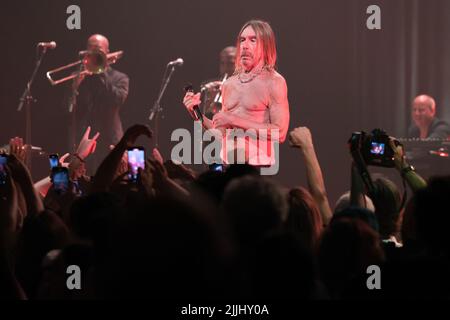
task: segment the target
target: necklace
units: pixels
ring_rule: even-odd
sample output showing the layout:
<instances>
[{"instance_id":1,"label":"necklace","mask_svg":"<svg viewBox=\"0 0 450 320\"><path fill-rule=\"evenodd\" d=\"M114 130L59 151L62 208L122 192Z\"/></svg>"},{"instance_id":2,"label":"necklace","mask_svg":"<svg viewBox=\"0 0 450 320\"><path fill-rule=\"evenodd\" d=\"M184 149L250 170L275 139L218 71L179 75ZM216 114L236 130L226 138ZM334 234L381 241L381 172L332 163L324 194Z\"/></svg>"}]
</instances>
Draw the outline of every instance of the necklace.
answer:
<instances>
[{"instance_id":1,"label":"necklace","mask_svg":"<svg viewBox=\"0 0 450 320\"><path fill-rule=\"evenodd\" d=\"M243 79L242 74L246 74L241 72L239 73L238 74L238 78L241 83L248 83L255 79L265 68L263 66L261 69L255 72L249 74L251 75L248 78L244 77Z\"/></svg>"}]
</instances>

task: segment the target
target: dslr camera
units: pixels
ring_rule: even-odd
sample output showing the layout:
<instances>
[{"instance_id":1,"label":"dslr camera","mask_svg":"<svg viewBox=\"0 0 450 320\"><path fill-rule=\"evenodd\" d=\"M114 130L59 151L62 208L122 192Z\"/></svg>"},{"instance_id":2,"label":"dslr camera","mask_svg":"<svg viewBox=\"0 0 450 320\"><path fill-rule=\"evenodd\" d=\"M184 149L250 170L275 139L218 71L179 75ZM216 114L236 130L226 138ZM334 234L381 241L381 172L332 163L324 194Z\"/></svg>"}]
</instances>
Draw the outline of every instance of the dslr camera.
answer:
<instances>
[{"instance_id":1,"label":"dslr camera","mask_svg":"<svg viewBox=\"0 0 450 320\"><path fill-rule=\"evenodd\" d=\"M364 131L351 133L352 135L349 141L349 146L353 157L359 154L367 165L386 167L390 168L395 166L394 161L394 151L390 145L390 140L393 139L395 146L401 145L399 141L390 137L382 129L375 129L370 133L365 133Z\"/></svg>"}]
</instances>

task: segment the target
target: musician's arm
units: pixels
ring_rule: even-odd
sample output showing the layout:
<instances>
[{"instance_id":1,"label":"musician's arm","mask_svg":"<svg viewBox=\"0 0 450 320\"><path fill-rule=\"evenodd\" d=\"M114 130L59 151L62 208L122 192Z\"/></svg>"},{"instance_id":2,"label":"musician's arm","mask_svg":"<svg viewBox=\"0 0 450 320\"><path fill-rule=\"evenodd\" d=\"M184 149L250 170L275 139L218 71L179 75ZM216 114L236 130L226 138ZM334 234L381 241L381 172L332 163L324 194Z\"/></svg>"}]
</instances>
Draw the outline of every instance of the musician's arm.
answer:
<instances>
[{"instance_id":1,"label":"musician's arm","mask_svg":"<svg viewBox=\"0 0 450 320\"><path fill-rule=\"evenodd\" d=\"M212 129L214 128L213 121L205 116L204 114L203 116L203 128L207 130Z\"/></svg>"},{"instance_id":2,"label":"musician's arm","mask_svg":"<svg viewBox=\"0 0 450 320\"><path fill-rule=\"evenodd\" d=\"M106 81L106 93L108 97L109 98L113 100L114 104L119 105L123 105L128 95L129 89L129 78L125 74L121 74L120 77L109 79L111 81Z\"/></svg>"}]
</instances>

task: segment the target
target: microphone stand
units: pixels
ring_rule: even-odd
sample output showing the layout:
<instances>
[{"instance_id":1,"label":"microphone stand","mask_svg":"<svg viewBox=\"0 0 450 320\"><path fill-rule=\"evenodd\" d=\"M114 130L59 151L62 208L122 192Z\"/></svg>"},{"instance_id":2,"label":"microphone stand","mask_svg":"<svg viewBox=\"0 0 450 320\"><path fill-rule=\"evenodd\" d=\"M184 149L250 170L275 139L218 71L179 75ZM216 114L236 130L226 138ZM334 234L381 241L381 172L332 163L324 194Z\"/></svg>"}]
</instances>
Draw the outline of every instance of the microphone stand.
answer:
<instances>
[{"instance_id":1,"label":"microphone stand","mask_svg":"<svg viewBox=\"0 0 450 320\"><path fill-rule=\"evenodd\" d=\"M175 71L175 65L172 65L169 73L167 77L165 77L169 65L167 65L162 81L162 85L157 99L154 104L152 108L148 119L149 119L150 123L155 117L155 123L154 130L153 134L155 143L155 147L159 147L158 140L159 136L158 131L158 119L159 113L161 113L163 109L162 108L160 103L174 71Z\"/></svg>"},{"instance_id":2,"label":"microphone stand","mask_svg":"<svg viewBox=\"0 0 450 320\"><path fill-rule=\"evenodd\" d=\"M44 56L47 51L47 47L43 47L42 51L41 53L37 52L35 66L32 74L21 97L19 101L19 105L17 111L20 112L25 104L25 120L26 124L25 141L26 145L32 146L31 139L32 124L31 109L31 104L38 100L34 99L31 93L31 87ZM26 165L31 172L31 149L28 149L26 155Z\"/></svg>"}]
</instances>

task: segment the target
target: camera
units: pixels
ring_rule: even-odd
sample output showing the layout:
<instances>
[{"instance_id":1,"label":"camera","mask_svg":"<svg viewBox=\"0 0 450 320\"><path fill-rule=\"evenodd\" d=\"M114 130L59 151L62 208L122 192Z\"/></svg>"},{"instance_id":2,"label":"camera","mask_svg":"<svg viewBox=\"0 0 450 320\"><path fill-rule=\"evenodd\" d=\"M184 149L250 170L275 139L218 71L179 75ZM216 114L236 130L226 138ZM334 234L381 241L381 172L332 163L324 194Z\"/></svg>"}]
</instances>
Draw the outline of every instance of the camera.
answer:
<instances>
[{"instance_id":1,"label":"camera","mask_svg":"<svg viewBox=\"0 0 450 320\"><path fill-rule=\"evenodd\" d=\"M396 146L400 145L399 141L390 137L382 129L374 129L370 134L363 131L353 133L349 141L349 145L352 155L359 153L362 157L366 165L385 167L391 168L395 166L394 161L394 151L389 143L392 138Z\"/></svg>"}]
</instances>

